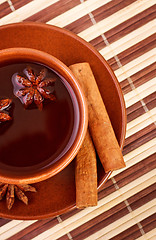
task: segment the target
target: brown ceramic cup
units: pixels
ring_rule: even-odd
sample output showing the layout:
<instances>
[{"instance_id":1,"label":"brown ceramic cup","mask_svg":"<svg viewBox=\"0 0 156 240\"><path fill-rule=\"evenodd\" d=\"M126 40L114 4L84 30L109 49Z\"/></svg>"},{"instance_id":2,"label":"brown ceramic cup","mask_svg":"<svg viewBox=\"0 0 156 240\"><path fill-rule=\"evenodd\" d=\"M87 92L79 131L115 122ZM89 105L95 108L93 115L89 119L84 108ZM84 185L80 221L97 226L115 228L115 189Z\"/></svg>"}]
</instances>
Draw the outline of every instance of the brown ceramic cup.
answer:
<instances>
[{"instance_id":1,"label":"brown ceramic cup","mask_svg":"<svg viewBox=\"0 0 156 240\"><path fill-rule=\"evenodd\" d=\"M88 123L87 108L86 102L82 91L77 81L72 73L68 67L59 60L53 56L47 53L38 50L27 48L10 48L6 49L0 51L0 67L10 64L21 63L25 62L34 63L38 63L43 65L53 70L63 78L68 83L72 90L75 95L77 103L77 110L79 113L79 120L76 126L76 129L72 128L76 133L72 142L72 144L67 143L63 151L53 160L52 164L49 164L44 167L40 168L36 171L30 171L26 168L20 168L20 174L17 170L12 172L11 168L5 166L3 170L3 164L1 165L0 170L0 182L3 182L13 184L20 184L40 182L49 178L60 172L62 170L72 161L78 152L84 139ZM3 84L3 80L1 78L1 84ZM14 114L13 116L13 122L14 120ZM77 119L73 120L77 122ZM4 137L1 134L0 137ZM16 108L16 105L13 106ZM22 162L22 155L21 160Z\"/></svg>"}]
</instances>

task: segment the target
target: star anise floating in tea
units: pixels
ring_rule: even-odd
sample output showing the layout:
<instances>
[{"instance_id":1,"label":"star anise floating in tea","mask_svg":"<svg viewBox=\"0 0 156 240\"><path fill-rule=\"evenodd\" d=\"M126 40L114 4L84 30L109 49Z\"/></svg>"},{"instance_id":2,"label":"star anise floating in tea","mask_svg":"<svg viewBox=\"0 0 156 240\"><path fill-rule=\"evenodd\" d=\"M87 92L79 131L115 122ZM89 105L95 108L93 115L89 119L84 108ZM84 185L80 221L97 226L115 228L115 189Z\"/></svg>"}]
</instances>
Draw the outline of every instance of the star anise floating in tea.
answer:
<instances>
[{"instance_id":1,"label":"star anise floating in tea","mask_svg":"<svg viewBox=\"0 0 156 240\"><path fill-rule=\"evenodd\" d=\"M17 185L9 184L0 183L0 199L1 201L6 194L6 202L8 210L10 210L11 209L13 205L15 200L15 196L20 200L27 205L28 205L28 199L24 192L30 191L31 192L37 192L35 188L30 185L24 184Z\"/></svg>"},{"instance_id":2,"label":"star anise floating in tea","mask_svg":"<svg viewBox=\"0 0 156 240\"><path fill-rule=\"evenodd\" d=\"M1 99L0 102L0 122L3 122L8 121L12 119L9 115L9 113L7 111L10 106L12 102L12 100L10 99Z\"/></svg>"},{"instance_id":3,"label":"star anise floating in tea","mask_svg":"<svg viewBox=\"0 0 156 240\"><path fill-rule=\"evenodd\" d=\"M15 77L15 82L22 88L15 93L18 98L22 97L22 100L26 108L31 104L34 102L40 111L43 107L43 103L42 103L44 99L48 99L52 101L54 101L56 98L54 94L53 95L53 90L48 88L54 86L55 80L54 78L46 78L47 71L44 67L40 72L38 76L37 77L34 71L31 67L27 67L24 72L27 78L21 76L17 74Z\"/></svg>"}]
</instances>

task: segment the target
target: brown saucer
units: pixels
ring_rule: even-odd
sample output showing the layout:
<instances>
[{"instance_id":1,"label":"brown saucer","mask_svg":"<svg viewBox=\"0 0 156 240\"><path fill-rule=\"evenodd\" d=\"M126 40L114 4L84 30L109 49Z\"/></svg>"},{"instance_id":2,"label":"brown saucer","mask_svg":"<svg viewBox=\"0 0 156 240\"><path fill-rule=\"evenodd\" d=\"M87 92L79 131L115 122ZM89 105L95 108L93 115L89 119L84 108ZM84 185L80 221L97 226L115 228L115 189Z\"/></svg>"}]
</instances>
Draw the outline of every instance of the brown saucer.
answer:
<instances>
[{"instance_id":1,"label":"brown saucer","mask_svg":"<svg viewBox=\"0 0 156 240\"><path fill-rule=\"evenodd\" d=\"M116 136L122 149L124 141L126 126L126 114L124 100L122 92L118 82L113 72L107 62L103 58L91 45L69 31L52 26L38 23L18 23L0 27L0 49L3 49L13 47L29 47L47 52L58 58L68 66L72 64L85 61L90 63L102 96L113 126ZM38 193L27 193L29 200L29 205L27 206L17 200L10 211L7 210L5 200L0 201L0 217L14 219L30 220L35 219L42 219L52 217L63 213L74 208L75 206L75 193L74 170L74 160L72 163L57 175L45 181L35 184ZM99 160L97 160L98 164L98 189L108 178L111 173L105 174Z\"/></svg>"}]
</instances>

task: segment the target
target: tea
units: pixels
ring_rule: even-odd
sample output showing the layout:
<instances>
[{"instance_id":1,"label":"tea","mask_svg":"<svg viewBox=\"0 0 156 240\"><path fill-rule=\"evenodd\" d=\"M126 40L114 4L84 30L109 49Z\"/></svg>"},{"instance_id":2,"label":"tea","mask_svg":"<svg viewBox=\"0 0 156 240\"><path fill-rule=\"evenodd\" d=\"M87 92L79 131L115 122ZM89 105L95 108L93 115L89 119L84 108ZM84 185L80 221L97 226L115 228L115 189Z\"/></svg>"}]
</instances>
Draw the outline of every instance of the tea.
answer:
<instances>
[{"instance_id":1,"label":"tea","mask_svg":"<svg viewBox=\"0 0 156 240\"><path fill-rule=\"evenodd\" d=\"M34 173L38 171L42 168L45 168L56 161L68 151L74 140L78 129L79 121L79 112L76 97L69 83L58 74L51 69L37 63L26 63L14 63L3 66L0 67L0 98L8 98L12 99L12 105L8 111L12 117L12 120L4 123L0 123L0 171L6 172L9 171L16 175L22 175L23 173L30 172ZM15 84L14 77L18 75L26 79L28 79L26 72L28 65L34 72L36 77L39 76L42 69L46 69L46 79L55 79L55 83L46 91L52 91L56 100L52 101L43 97L44 101L42 103L42 110L40 111L33 100L30 105L26 108L24 106L23 98L17 96L16 92L20 90L21 86Z\"/></svg>"}]
</instances>

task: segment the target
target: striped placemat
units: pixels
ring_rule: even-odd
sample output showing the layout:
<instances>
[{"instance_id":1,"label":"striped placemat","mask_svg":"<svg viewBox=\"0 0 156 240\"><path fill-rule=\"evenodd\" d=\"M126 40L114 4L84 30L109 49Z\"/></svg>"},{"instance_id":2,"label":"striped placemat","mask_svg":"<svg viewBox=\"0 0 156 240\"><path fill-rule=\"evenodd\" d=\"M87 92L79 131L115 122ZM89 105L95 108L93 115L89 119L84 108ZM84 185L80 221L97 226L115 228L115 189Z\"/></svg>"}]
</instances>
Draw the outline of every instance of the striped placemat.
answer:
<instances>
[{"instance_id":1,"label":"striped placemat","mask_svg":"<svg viewBox=\"0 0 156 240\"><path fill-rule=\"evenodd\" d=\"M119 81L124 94L127 111L127 131L125 144L123 152L127 167L113 173L110 178L99 193L98 207L89 208L82 210L75 210L49 220L31 221L23 221L0 219L0 240L8 239L11 240L51 240L56 239L63 240L67 240L71 239L78 240L86 239L91 240L105 240L109 239L114 240L152 240L156 239L155 221L156 217L155 183L156 179L155 159L156 139L155 141L156 131L155 125L156 117L156 102L155 53L155 39L156 23L154 18L156 8L154 0L87 0L32 0L0 0L0 25L23 21L36 21L50 24L65 28L75 33L89 42L101 53L111 66L115 73Z\"/></svg>"}]
</instances>

